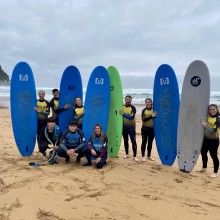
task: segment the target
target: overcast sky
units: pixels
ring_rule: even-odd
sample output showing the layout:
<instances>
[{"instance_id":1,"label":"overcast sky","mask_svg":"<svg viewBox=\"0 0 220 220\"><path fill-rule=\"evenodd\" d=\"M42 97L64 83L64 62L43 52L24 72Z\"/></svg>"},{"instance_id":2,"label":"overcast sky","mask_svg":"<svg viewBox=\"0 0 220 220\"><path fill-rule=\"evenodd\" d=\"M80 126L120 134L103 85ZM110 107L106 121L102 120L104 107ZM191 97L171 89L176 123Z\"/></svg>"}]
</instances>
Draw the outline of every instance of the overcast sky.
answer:
<instances>
[{"instance_id":1,"label":"overcast sky","mask_svg":"<svg viewBox=\"0 0 220 220\"><path fill-rule=\"evenodd\" d=\"M158 67L164 63L171 65L176 73L180 86L188 65L193 61L199 59L204 61L207 65L211 74L212 89L220 89L220 33L220 0L209 1L205 0L157 0L130 0L47 0L1 0L0 5L0 64L5 72L10 76L15 65L20 61L27 61L33 70L37 86L58 87L64 69L70 65L75 65L81 72L84 87L86 87L90 74L96 66L101 65L106 67L113 65L120 71L124 87L141 88L152 88L154 76Z\"/></svg>"}]
</instances>

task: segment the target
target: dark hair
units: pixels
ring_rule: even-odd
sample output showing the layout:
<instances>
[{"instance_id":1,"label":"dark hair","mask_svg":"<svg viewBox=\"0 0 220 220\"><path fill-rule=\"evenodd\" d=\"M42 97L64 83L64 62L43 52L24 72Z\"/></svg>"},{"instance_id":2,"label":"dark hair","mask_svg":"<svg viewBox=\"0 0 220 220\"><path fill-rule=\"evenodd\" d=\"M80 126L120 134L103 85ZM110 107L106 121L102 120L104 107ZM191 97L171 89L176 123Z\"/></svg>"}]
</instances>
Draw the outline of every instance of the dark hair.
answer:
<instances>
[{"instance_id":1,"label":"dark hair","mask_svg":"<svg viewBox=\"0 0 220 220\"><path fill-rule=\"evenodd\" d=\"M75 101L74 106L75 108L78 107L76 103L76 99L80 98L79 99L81 100L81 104L82 106L82 101L80 97L76 97L75 96Z\"/></svg>"},{"instance_id":2,"label":"dark hair","mask_svg":"<svg viewBox=\"0 0 220 220\"><path fill-rule=\"evenodd\" d=\"M127 96L126 94L125 99L128 98L132 99L132 96L128 95Z\"/></svg>"},{"instance_id":3,"label":"dark hair","mask_svg":"<svg viewBox=\"0 0 220 220\"><path fill-rule=\"evenodd\" d=\"M47 120L47 122L52 122L56 123L56 119L53 117L48 117Z\"/></svg>"},{"instance_id":4,"label":"dark hair","mask_svg":"<svg viewBox=\"0 0 220 220\"><path fill-rule=\"evenodd\" d=\"M148 99L151 103L152 105L153 103L153 102L151 98L146 98L145 101L145 103Z\"/></svg>"},{"instance_id":5,"label":"dark hair","mask_svg":"<svg viewBox=\"0 0 220 220\"><path fill-rule=\"evenodd\" d=\"M58 92L59 90L55 88L55 89L52 90L52 93Z\"/></svg>"},{"instance_id":6,"label":"dark hair","mask_svg":"<svg viewBox=\"0 0 220 220\"><path fill-rule=\"evenodd\" d=\"M78 123L74 120L73 120L69 122L69 125L73 125L78 126Z\"/></svg>"},{"instance_id":7,"label":"dark hair","mask_svg":"<svg viewBox=\"0 0 220 220\"><path fill-rule=\"evenodd\" d=\"M210 107L212 107L216 108L217 112L216 116L217 115L220 115L218 107L216 104L210 104L208 107L208 113L209 115L209 111Z\"/></svg>"}]
</instances>

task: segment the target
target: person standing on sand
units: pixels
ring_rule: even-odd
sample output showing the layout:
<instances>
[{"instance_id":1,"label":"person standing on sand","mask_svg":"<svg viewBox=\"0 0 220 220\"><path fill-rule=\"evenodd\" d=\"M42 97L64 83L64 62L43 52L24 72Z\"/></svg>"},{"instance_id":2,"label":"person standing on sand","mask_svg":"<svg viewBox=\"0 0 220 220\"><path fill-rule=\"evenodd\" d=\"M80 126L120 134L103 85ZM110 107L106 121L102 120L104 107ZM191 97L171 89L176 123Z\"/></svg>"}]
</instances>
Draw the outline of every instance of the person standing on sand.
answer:
<instances>
[{"instance_id":1,"label":"person standing on sand","mask_svg":"<svg viewBox=\"0 0 220 220\"><path fill-rule=\"evenodd\" d=\"M38 93L39 99L37 101L37 105L34 109L38 114L38 124L37 135L38 149L39 147L39 136L42 128L47 125L47 120L48 116L50 113L50 105L48 101L44 99L45 97L45 91L43 90L39 90Z\"/></svg>"},{"instance_id":2,"label":"person standing on sand","mask_svg":"<svg viewBox=\"0 0 220 220\"><path fill-rule=\"evenodd\" d=\"M209 176L213 178L217 177L217 175L219 167L218 150L219 144L219 136L220 120L220 116L218 108L216 104L210 104L208 108L208 118L207 122L201 120L201 125L205 128L204 137L203 143L201 151L203 167L200 171L201 172L205 172L207 169L208 158L207 154L209 150L209 152L212 158L214 166L214 173Z\"/></svg>"},{"instance_id":3,"label":"person standing on sand","mask_svg":"<svg viewBox=\"0 0 220 220\"><path fill-rule=\"evenodd\" d=\"M72 107L68 104L65 104L64 107L60 108L58 107L59 105L59 90L57 89L53 89L52 91L53 97L50 102L50 106L52 110L52 117L55 118L57 126L58 124L59 126L58 115L59 113L67 109L69 109Z\"/></svg>"},{"instance_id":4,"label":"person standing on sand","mask_svg":"<svg viewBox=\"0 0 220 220\"><path fill-rule=\"evenodd\" d=\"M122 110L120 110L120 113L123 117L123 135L125 151L126 155L125 153L124 159L128 158L129 152L129 147L128 138L130 135L130 138L132 145L134 160L136 162L138 162L137 153L136 133L136 125L135 121L136 109L131 103L132 103L132 97L129 95L128 94L125 98L125 103Z\"/></svg>"},{"instance_id":5,"label":"person standing on sand","mask_svg":"<svg viewBox=\"0 0 220 220\"><path fill-rule=\"evenodd\" d=\"M142 154L142 160L143 162L146 161L145 155L146 145L148 142L147 151L147 159L154 161L154 158L152 157L151 156L152 145L154 137L154 129L153 120L154 118L157 114L157 112L154 112L152 107L153 105L152 99L150 98L146 98L145 101L146 106L142 111L141 117L142 119L142 126L141 130L142 140L141 150Z\"/></svg>"},{"instance_id":6,"label":"person standing on sand","mask_svg":"<svg viewBox=\"0 0 220 220\"><path fill-rule=\"evenodd\" d=\"M82 129L82 127L83 115L85 114L85 110L83 105L82 104L82 100L78 97L76 97L75 100L75 104L73 112L75 122L76 120L77 122L79 130L80 129Z\"/></svg>"},{"instance_id":7,"label":"person standing on sand","mask_svg":"<svg viewBox=\"0 0 220 220\"><path fill-rule=\"evenodd\" d=\"M102 132L102 127L100 124L96 124L94 128L94 132L92 136L90 138L88 142L88 150L86 154L86 157L88 161L87 163L83 164L83 166L91 166L92 164L92 157L95 157L96 159L96 167L97 169L101 169L106 163L106 162L108 155L107 148L108 150L107 142L108 144L108 139L106 135Z\"/></svg>"}]
</instances>

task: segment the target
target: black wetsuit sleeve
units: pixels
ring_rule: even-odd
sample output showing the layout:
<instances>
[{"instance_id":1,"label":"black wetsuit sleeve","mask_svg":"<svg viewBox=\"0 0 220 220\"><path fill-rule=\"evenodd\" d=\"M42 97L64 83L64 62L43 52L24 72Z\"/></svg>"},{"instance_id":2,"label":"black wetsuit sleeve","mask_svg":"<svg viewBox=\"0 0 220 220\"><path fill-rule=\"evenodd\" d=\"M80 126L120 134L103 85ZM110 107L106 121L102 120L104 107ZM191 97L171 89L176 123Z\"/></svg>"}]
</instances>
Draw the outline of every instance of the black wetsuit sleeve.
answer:
<instances>
[{"instance_id":1,"label":"black wetsuit sleeve","mask_svg":"<svg viewBox=\"0 0 220 220\"><path fill-rule=\"evenodd\" d=\"M141 118L142 116L142 121L145 122L153 118L152 115L148 116L147 117L144 113L146 109L145 107L142 111Z\"/></svg>"},{"instance_id":2,"label":"black wetsuit sleeve","mask_svg":"<svg viewBox=\"0 0 220 220\"><path fill-rule=\"evenodd\" d=\"M54 97L50 102L50 106L55 113L59 113L65 110L64 108L60 108L56 109L55 106L54 101Z\"/></svg>"}]
</instances>

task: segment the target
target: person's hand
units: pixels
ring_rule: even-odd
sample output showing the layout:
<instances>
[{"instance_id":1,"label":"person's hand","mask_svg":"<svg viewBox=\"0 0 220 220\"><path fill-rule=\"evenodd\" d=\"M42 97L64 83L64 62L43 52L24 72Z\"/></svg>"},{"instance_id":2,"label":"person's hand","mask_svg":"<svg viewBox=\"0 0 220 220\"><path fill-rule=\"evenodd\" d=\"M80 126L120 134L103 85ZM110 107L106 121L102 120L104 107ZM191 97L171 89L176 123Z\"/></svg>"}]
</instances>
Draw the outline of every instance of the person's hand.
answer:
<instances>
[{"instance_id":1,"label":"person's hand","mask_svg":"<svg viewBox=\"0 0 220 220\"><path fill-rule=\"evenodd\" d=\"M99 163L101 159L99 156L96 160L96 163Z\"/></svg>"},{"instance_id":2,"label":"person's hand","mask_svg":"<svg viewBox=\"0 0 220 220\"><path fill-rule=\"evenodd\" d=\"M34 110L39 113L42 111L37 107L34 107Z\"/></svg>"},{"instance_id":3,"label":"person's hand","mask_svg":"<svg viewBox=\"0 0 220 220\"><path fill-rule=\"evenodd\" d=\"M204 128L207 124L207 122L206 122L202 120L201 119L200 123Z\"/></svg>"},{"instance_id":4,"label":"person's hand","mask_svg":"<svg viewBox=\"0 0 220 220\"><path fill-rule=\"evenodd\" d=\"M91 152L92 155L95 156L97 155L95 150L92 149Z\"/></svg>"},{"instance_id":5,"label":"person's hand","mask_svg":"<svg viewBox=\"0 0 220 220\"><path fill-rule=\"evenodd\" d=\"M122 116L124 113L124 112L125 111L121 110L119 111Z\"/></svg>"},{"instance_id":6,"label":"person's hand","mask_svg":"<svg viewBox=\"0 0 220 220\"><path fill-rule=\"evenodd\" d=\"M48 144L48 147L51 149L53 149L54 145L52 144Z\"/></svg>"},{"instance_id":7,"label":"person's hand","mask_svg":"<svg viewBox=\"0 0 220 220\"><path fill-rule=\"evenodd\" d=\"M67 152L66 152L69 156L74 155L75 151L74 149L69 149L71 150L67 150Z\"/></svg>"},{"instance_id":8,"label":"person's hand","mask_svg":"<svg viewBox=\"0 0 220 220\"><path fill-rule=\"evenodd\" d=\"M71 105L69 104L65 104L64 109L70 109L71 107Z\"/></svg>"},{"instance_id":9,"label":"person's hand","mask_svg":"<svg viewBox=\"0 0 220 220\"><path fill-rule=\"evenodd\" d=\"M57 150L59 147L57 146L55 146L51 144L50 144L47 146L51 149Z\"/></svg>"},{"instance_id":10,"label":"person's hand","mask_svg":"<svg viewBox=\"0 0 220 220\"><path fill-rule=\"evenodd\" d=\"M156 111L152 113L152 114L153 119L156 115L157 117L157 112Z\"/></svg>"}]
</instances>

